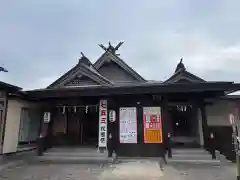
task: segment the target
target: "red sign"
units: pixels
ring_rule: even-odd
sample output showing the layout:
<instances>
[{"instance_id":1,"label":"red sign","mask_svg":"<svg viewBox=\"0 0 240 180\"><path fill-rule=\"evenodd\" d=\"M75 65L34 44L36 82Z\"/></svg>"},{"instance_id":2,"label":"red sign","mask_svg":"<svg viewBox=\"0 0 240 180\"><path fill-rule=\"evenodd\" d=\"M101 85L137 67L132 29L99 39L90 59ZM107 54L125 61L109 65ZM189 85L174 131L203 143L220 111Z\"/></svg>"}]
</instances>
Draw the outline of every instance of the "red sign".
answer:
<instances>
[{"instance_id":1,"label":"red sign","mask_svg":"<svg viewBox=\"0 0 240 180\"><path fill-rule=\"evenodd\" d=\"M144 143L162 143L162 127L161 116L160 107L144 107L144 127Z\"/></svg>"}]
</instances>

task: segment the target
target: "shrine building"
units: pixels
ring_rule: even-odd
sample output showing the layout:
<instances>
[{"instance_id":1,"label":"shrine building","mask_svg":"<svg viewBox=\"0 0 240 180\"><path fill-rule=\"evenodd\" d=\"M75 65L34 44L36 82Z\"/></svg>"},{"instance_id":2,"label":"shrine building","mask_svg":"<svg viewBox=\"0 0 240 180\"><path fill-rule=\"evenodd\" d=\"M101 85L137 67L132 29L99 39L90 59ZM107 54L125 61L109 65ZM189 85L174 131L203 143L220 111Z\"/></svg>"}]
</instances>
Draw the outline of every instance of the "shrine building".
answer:
<instances>
[{"instance_id":1,"label":"shrine building","mask_svg":"<svg viewBox=\"0 0 240 180\"><path fill-rule=\"evenodd\" d=\"M207 148L210 134L214 133L217 139L218 148L228 154L231 149L231 126L228 119L228 114L235 108L237 98L227 95L240 89L240 84L232 82L214 81L207 81L189 72L181 59L173 71L165 81L152 81L147 80L139 74L124 61L117 52L122 43L121 41L116 47L110 44L106 47L99 45L105 52L93 63L83 54L74 67L60 77L47 87L42 89L24 91L17 87L6 88L1 90L5 93L1 117L1 153L16 152L21 145L34 143L38 137L46 137L49 147L90 147L107 151L109 138L113 140L117 150L118 156L131 156L154 157L162 155L167 137L171 136L174 147L203 147ZM226 145L221 145L220 140L226 140Z\"/></svg>"}]
</instances>

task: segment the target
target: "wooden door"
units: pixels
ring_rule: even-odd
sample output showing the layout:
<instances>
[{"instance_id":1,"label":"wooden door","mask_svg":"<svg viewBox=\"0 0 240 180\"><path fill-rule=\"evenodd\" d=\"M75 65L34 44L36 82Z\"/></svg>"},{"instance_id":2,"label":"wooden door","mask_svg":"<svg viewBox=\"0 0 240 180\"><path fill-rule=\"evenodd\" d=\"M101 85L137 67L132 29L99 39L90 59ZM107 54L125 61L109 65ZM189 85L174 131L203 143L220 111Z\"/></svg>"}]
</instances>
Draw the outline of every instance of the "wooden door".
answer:
<instances>
[{"instance_id":1,"label":"wooden door","mask_svg":"<svg viewBox=\"0 0 240 180\"><path fill-rule=\"evenodd\" d=\"M67 123L67 132L68 140L68 144L73 145L80 145L82 143L81 140L82 139L81 136L81 132L80 119L78 114L76 113L70 113L68 114Z\"/></svg>"}]
</instances>

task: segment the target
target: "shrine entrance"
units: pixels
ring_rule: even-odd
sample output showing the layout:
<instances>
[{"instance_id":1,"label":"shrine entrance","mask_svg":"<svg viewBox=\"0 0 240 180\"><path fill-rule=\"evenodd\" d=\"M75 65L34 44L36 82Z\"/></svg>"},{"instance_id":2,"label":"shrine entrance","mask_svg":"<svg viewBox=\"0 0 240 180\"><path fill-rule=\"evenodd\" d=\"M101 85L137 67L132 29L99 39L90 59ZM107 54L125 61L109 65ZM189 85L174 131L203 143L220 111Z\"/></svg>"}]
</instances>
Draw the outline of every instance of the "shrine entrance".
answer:
<instances>
[{"instance_id":1,"label":"shrine entrance","mask_svg":"<svg viewBox=\"0 0 240 180\"><path fill-rule=\"evenodd\" d=\"M169 110L171 121L172 136L172 140L175 146L189 147L198 146L199 144L199 130L198 125L197 108L193 106L189 105L177 105L175 106L171 106Z\"/></svg>"},{"instance_id":2,"label":"shrine entrance","mask_svg":"<svg viewBox=\"0 0 240 180\"><path fill-rule=\"evenodd\" d=\"M53 145L74 146L86 146L97 147L98 141L98 115L99 111L98 110L98 106L93 105L95 106L76 107L78 106L68 107L61 107L58 111L53 120L52 134L53 136Z\"/></svg>"}]
</instances>

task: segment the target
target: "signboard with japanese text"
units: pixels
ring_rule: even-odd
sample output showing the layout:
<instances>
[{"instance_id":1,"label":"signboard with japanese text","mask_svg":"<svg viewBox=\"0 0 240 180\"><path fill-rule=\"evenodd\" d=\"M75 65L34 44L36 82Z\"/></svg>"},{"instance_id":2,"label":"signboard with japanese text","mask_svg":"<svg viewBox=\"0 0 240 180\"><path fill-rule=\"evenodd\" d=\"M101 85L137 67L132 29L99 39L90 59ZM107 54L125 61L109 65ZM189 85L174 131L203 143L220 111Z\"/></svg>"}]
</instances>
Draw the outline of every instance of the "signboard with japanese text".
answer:
<instances>
[{"instance_id":1,"label":"signboard with japanese text","mask_svg":"<svg viewBox=\"0 0 240 180\"><path fill-rule=\"evenodd\" d=\"M137 143L137 120L136 107L127 107L123 108L120 108L119 112L120 130L120 143Z\"/></svg>"},{"instance_id":2,"label":"signboard with japanese text","mask_svg":"<svg viewBox=\"0 0 240 180\"><path fill-rule=\"evenodd\" d=\"M161 115L161 111L160 107L144 107L143 109L143 113L144 131L144 143L162 143L162 126Z\"/></svg>"},{"instance_id":3,"label":"signboard with japanese text","mask_svg":"<svg viewBox=\"0 0 240 180\"><path fill-rule=\"evenodd\" d=\"M100 100L99 107L99 138L98 147L107 147L107 100Z\"/></svg>"}]
</instances>

